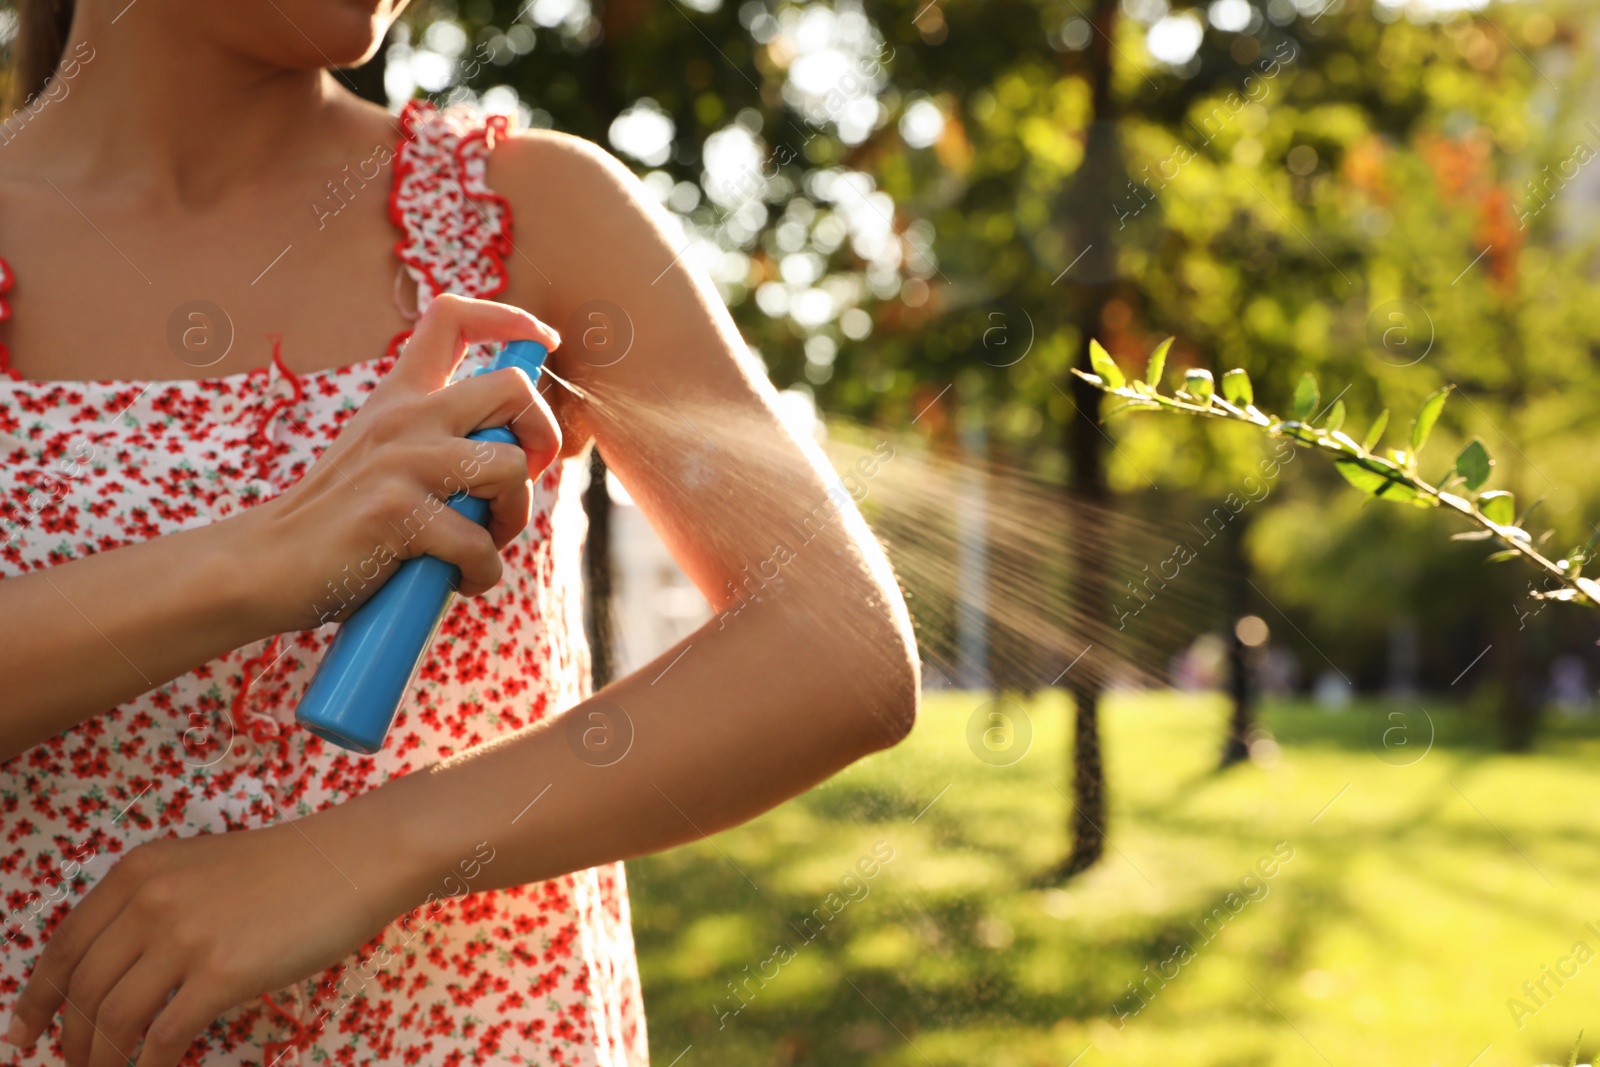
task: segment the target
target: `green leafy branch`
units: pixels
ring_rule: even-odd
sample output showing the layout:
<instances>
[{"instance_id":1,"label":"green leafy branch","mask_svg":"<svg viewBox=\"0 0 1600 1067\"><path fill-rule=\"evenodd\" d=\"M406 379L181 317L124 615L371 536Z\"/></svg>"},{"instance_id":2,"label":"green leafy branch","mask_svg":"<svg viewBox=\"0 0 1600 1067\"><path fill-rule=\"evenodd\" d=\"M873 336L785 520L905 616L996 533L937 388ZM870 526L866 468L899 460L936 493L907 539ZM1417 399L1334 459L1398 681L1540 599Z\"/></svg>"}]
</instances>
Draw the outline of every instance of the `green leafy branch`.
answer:
<instances>
[{"instance_id":1,"label":"green leafy branch","mask_svg":"<svg viewBox=\"0 0 1600 1067\"><path fill-rule=\"evenodd\" d=\"M1582 575L1582 568L1593 559L1596 539L1556 560L1541 551L1551 532L1533 538L1524 527L1538 500L1519 516L1512 492L1483 489L1494 463L1483 443L1475 438L1463 448L1452 464L1432 485L1418 474L1418 461L1453 387L1447 386L1425 398L1412 423L1409 448L1376 452L1388 424L1390 412L1385 408L1359 442L1343 430L1347 411L1339 398L1323 409L1318 381L1310 372L1302 376L1294 391L1289 419L1266 413L1255 406L1252 381L1246 371L1237 367L1222 374L1220 396L1211 371L1187 369L1182 387L1169 395L1159 391L1172 338L1167 338L1151 353L1143 380L1130 380L1097 340L1089 341L1093 373L1073 370L1084 381L1125 402L1107 411L1106 416L1132 410L1164 410L1249 424L1274 437L1287 437L1302 446L1332 452L1332 462L1345 479L1370 497L1407 503L1420 507L1445 507L1466 519L1477 529L1454 535L1457 540L1495 540L1503 546L1489 560L1524 558L1556 580L1535 596L1600 607L1600 582Z\"/></svg>"}]
</instances>

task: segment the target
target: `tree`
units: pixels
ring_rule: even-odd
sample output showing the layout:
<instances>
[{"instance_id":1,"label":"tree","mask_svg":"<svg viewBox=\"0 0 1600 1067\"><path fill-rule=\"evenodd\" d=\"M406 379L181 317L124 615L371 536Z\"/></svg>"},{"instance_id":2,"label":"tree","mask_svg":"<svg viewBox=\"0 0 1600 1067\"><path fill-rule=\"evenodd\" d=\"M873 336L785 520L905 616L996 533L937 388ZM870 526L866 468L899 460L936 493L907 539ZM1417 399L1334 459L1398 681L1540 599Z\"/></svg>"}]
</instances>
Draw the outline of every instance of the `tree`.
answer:
<instances>
[{"instance_id":1,"label":"tree","mask_svg":"<svg viewBox=\"0 0 1600 1067\"><path fill-rule=\"evenodd\" d=\"M1081 281L1072 281L1079 338L1090 337L1100 326L1117 280L1117 257L1110 226L1115 193L1125 177L1113 92L1114 37L1117 27L1117 0L1096 0L1088 13L1093 35L1088 47L1089 112L1081 166L1065 193L1075 247L1081 247ZM1060 869L1067 878L1093 866L1103 855L1108 813L1099 724L1101 681L1091 668L1074 674L1068 684L1074 710L1072 776L1071 850ZM1076 514L1098 519L1109 501L1104 468L1104 437L1097 423L1098 398L1081 375L1092 366L1087 345L1080 345L1079 374L1070 379L1074 416L1070 438L1072 463L1069 496ZM1073 593L1102 620L1109 616L1108 557L1103 541L1079 527L1071 541Z\"/></svg>"}]
</instances>

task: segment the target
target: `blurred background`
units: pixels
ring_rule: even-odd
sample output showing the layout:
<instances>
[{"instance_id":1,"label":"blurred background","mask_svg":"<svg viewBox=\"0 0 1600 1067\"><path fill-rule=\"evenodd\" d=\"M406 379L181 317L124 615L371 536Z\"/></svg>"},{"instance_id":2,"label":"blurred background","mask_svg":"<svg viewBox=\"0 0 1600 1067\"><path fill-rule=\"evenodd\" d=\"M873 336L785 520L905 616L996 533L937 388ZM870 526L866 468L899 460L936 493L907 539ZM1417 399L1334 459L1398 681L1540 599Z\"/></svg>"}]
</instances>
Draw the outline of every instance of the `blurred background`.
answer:
<instances>
[{"instance_id":1,"label":"blurred background","mask_svg":"<svg viewBox=\"0 0 1600 1067\"><path fill-rule=\"evenodd\" d=\"M344 75L361 94L396 107L415 96L471 105L598 141L634 168L720 291L799 429L822 440L896 561L925 654L926 714L911 739L745 827L629 866L653 1057L667 1067L730 1065L1565 1064L1600 1045L1600 861L1596 849L1600 611L1538 599L1538 574L1488 556L1442 513L1366 501L1321 460L1241 428L1155 414L1103 418L1099 396L1071 377L1095 336L1129 368L1173 334L1169 370L1247 368L1263 409L1281 412L1307 370L1363 430L1386 407L1399 443L1422 397L1454 383L1424 476L1476 436L1558 555L1600 529L1596 372L1600 349L1600 13L1578 1L1162 0L432 0L413 7L374 63ZM590 633L601 681L649 659L708 615L599 457L588 489ZM0 6L0 42L15 33L14 13Z\"/></svg>"}]
</instances>

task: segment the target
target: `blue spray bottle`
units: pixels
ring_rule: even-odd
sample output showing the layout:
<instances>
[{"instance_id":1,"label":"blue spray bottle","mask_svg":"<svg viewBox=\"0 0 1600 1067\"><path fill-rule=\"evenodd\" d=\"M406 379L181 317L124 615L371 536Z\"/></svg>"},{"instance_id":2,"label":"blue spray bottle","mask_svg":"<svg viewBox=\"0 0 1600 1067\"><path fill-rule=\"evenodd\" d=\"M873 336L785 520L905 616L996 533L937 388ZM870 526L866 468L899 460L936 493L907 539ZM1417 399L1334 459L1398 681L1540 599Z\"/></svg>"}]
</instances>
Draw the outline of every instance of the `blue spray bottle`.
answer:
<instances>
[{"instance_id":1,"label":"blue spray bottle","mask_svg":"<svg viewBox=\"0 0 1600 1067\"><path fill-rule=\"evenodd\" d=\"M342 623L298 707L295 721L326 741L368 755L379 751L404 695L460 581L459 567L425 554L403 562L378 592ZM539 378L548 349L534 341L511 341L481 373L518 366L534 381ZM490 502L462 491L445 501L450 507L481 525L488 523ZM494 427L472 432L467 439L517 444L517 437L506 427Z\"/></svg>"}]
</instances>

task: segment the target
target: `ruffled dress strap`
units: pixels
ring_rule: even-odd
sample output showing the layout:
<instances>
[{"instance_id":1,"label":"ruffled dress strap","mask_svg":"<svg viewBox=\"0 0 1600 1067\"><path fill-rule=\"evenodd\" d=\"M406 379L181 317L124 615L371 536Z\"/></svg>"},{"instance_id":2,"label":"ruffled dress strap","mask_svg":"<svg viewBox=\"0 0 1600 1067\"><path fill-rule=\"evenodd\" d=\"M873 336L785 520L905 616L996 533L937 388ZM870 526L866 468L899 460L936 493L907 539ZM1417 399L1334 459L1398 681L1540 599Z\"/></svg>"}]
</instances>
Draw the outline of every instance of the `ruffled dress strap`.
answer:
<instances>
[{"instance_id":1,"label":"ruffled dress strap","mask_svg":"<svg viewBox=\"0 0 1600 1067\"><path fill-rule=\"evenodd\" d=\"M397 151L390 200L390 217L401 233L394 250L417 286L417 312L422 313L436 296L446 292L468 297L493 298L504 291L507 284L505 260L512 247L512 216L508 202L487 186L487 162L496 142L507 135L508 124L505 115L476 116L465 108L438 109L425 101L408 103L400 116L404 135Z\"/></svg>"}]
</instances>

